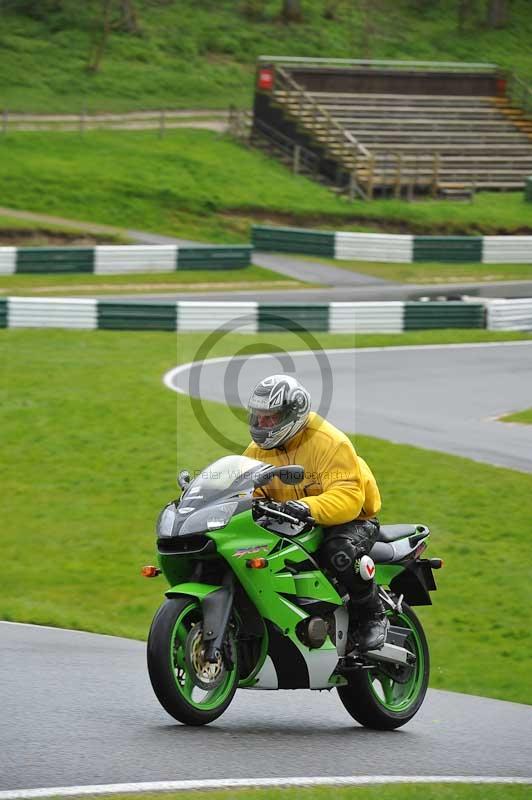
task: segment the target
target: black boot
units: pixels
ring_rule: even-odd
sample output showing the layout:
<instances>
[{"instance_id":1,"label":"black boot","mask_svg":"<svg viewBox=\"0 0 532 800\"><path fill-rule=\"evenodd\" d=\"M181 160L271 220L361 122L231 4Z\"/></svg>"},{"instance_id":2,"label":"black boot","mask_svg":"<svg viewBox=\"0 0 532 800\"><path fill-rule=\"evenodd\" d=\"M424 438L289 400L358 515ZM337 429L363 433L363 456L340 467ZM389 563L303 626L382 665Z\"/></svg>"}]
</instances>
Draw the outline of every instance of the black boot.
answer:
<instances>
[{"instance_id":1,"label":"black boot","mask_svg":"<svg viewBox=\"0 0 532 800\"><path fill-rule=\"evenodd\" d=\"M382 648L386 640L389 623L385 613L385 609L378 592L378 587L374 584L370 594L360 602L354 597L352 601L356 608L359 620L358 635L359 651L364 652Z\"/></svg>"}]
</instances>

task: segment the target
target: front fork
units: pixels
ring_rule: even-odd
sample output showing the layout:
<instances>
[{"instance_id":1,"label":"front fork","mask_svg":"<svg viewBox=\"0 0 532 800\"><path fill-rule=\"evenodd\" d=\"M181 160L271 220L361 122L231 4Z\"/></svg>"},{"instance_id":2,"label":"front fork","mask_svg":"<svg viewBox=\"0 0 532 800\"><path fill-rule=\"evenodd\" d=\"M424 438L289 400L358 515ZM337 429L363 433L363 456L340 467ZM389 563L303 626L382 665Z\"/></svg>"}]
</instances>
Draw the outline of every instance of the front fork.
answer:
<instances>
[{"instance_id":1,"label":"front fork","mask_svg":"<svg viewBox=\"0 0 532 800\"><path fill-rule=\"evenodd\" d=\"M234 596L234 578L232 572L228 571L224 578L222 587L205 596L202 602L203 620L203 632L204 654L205 661L212 663L217 663L220 657L223 657L226 668L231 669L232 661L230 649L225 648L223 644L232 609Z\"/></svg>"}]
</instances>

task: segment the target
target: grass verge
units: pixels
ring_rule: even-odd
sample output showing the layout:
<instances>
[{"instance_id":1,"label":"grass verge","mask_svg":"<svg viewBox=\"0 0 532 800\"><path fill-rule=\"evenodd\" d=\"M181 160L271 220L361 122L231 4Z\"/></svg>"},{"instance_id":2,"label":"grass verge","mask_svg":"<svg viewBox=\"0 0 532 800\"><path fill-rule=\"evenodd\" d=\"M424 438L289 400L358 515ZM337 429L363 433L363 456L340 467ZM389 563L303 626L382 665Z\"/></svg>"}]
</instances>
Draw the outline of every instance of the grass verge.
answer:
<instances>
[{"instance_id":1,"label":"grass verge","mask_svg":"<svg viewBox=\"0 0 532 800\"><path fill-rule=\"evenodd\" d=\"M17 274L10 276L0 276L0 295L15 296L60 296L128 293L133 294L137 292L143 295L147 292L162 293L166 292L207 290L216 286L229 289L284 289L307 288L313 285L286 278L280 274L262 267L252 265L244 269L224 270L181 270L170 273L157 273L114 275L96 275L87 273L37 274Z\"/></svg>"},{"instance_id":2,"label":"grass verge","mask_svg":"<svg viewBox=\"0 0 532 800\"><path fill-rule=\"evenodd\" d=\"M176 494L174 479L177 468L198 469L223 454L196 422L188 398L168 391L161 383L162 374L177 363L193 360L204 335L145 332L7 330L0 332L3 369L1 396L3 442L2 469L5 501L0 512L5 570L0 591L0 618L144 638L164 589L162 582L141 580L139 567L154 560L154 522L161 506ZM494 510L504 497L504 552L519 552L528 545L530 513L522 498L531 496L532 476L459 458L357 435L356 447L375 470L384 498L383 523L411 519L427 522L433 531L430 553L445 558L433 607L420 610L432 646L432 686L524 702L532 700L528 667L521 655L530 645L532 599L526 559L516 560L510 570L500 571L501 517ZM324 347L454 341L469 338L472 332L437 331L391 336L316 335ZM244 345L253 345L256 350L302 349L299 335L266 333L253 335L227 334L209 355L233 354ZM206 402L206 411L216 427L244 445L248 439L246 427L226 407ZM480 330L473 335L476 340L514 337L483 336ZM493 579L497 576L497 602L493 603Z\"/></svg>"},{"instance_id":3,"label":"grass verge","mask_svg":"<svg viewBox=\"0 0 532 800\"><path fill-rule=\"evenodd\" d=\"M532 424L532 408L525 410L512 414L506 415L500 418L500 421L507 422L512 422L526 424Z\"/></svg>"},{"instance_id":4,"label":"grass verge","mask_svg":"<svg viewBox=\"0 0 532 800\"><path fill-rule=\"evenodd\" d=\"M483 785L462 783L450 784L441 783L405 784L392 783L376 786L341 787L331 786L300 788L279 788L214 790L185 792L157 794L141 794L142 800L160 800L164 798L170 800L224 800L235 797L239 800L330 800L332 795L339 800L359 800L363 798L369 800L500 800L504 797L519 800L530 798L531 792L530 786L513 784ZM100 797L104 800L138 800L139 796L134 794L124 795L114 794Z\"/></svg>"},{"instance_id":5,"label":"grass verge","mask_svg":"<svg viewBox=\"0 0 532 800\"><path fill-rule=\"evenodd\" d=\"M494 264L472 263L426 263L420 262L404 264L362 261L347 261L311 256L300 256L306 260L310 260L364 274L402 283L417 283L421 284L442 283L458 283L524 280L532 280L532 264Z\"/></svg>"},{"instance_id":6,"label":"grass verge","mask_svg":"<svg viewBox=\"0 0 532 800\"><path fill-rule=\"evenodd\" d=\"M3 205L14 209L29 210L72 219L162 233L198 241L222 243L249 242L252 222L347 230L362 226L366 229L415 232L465 233L532 232L532 209L520 193L479 194L473 204L425 199L414 203L392 200L352 203L303 177L295 176L276 161L210 131L184 130L170 132L162 139L152 132L91 132L84 135L63 132L7 134L0 142L0 177Z\"/></svg>"}]
</instances>

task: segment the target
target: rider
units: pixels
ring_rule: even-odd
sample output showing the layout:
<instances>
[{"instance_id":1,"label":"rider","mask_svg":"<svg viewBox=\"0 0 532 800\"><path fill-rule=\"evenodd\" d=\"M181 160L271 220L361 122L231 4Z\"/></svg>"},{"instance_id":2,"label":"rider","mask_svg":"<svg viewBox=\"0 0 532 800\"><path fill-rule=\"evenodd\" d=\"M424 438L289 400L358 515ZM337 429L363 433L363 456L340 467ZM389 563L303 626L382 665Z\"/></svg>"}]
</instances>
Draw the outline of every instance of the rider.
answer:
<instances>
[{"instance_id":1,"label":"rider","mask_svg":"<svg viewBox=\"0 0 532 800\"><path fill-rule=\"evenodd\" d=\"M248 403L250 433L253 441L244 452L246 456L275 465L299 464L305 468L304 481L296 486L283 484L277 477L261 491L271 499L282 503L285 512L303 521L310 517L325 528L325 538L318 555L323 568L341 583L349 593L350 628L357 622L360 650L370 650L382 647L385 641L388 624L376 584L366 571L361 577L361 557L368 554L378 537L379 523L375 517L381 506L380 494L374 477L366 462L358 456L348 437L331 424L310 410L310 393L293 377L277 373L263 380L254 388Z\"/></svg>"}]
</instances>

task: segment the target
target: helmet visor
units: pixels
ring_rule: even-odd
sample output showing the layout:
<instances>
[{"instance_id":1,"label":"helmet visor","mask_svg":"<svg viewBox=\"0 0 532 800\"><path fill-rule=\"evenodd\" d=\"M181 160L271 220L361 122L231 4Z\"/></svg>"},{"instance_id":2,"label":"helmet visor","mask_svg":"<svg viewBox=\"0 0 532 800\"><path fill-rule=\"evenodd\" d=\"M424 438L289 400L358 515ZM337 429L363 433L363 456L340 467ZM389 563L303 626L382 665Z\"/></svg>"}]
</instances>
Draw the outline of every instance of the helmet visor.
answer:
<instances>
[{"instance_id":1,"label":"helmet visor","mask_svg":"<svg viewBox=\"0 0 532 800\"><path fill-rule=\"evenodd\" d=\"M261 410L251 409L249 413L249 426L254 429L267 431L276 428L284 423L289 415L286 410Z\"/></svg>"}]
</instances>

